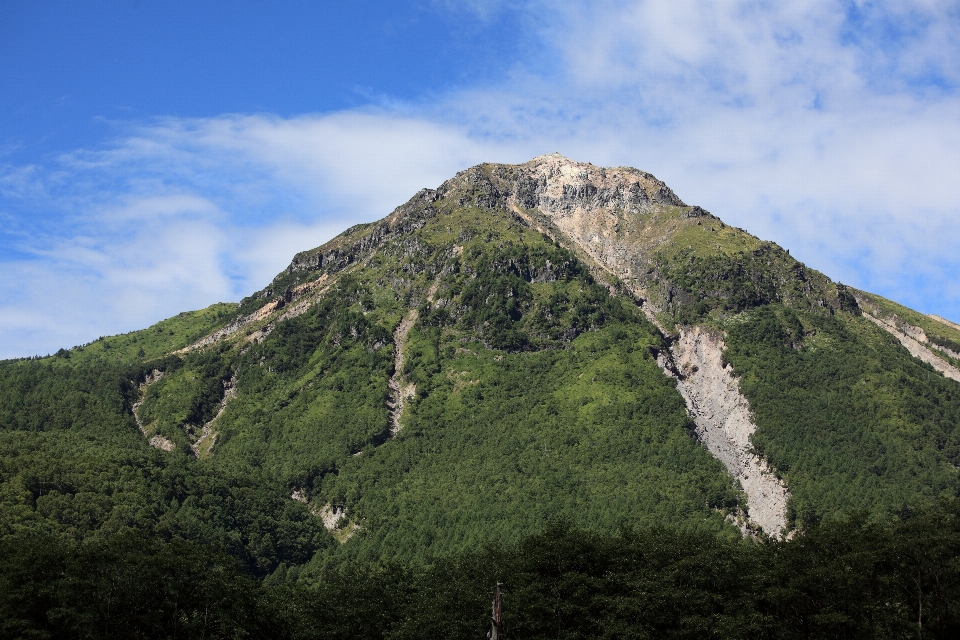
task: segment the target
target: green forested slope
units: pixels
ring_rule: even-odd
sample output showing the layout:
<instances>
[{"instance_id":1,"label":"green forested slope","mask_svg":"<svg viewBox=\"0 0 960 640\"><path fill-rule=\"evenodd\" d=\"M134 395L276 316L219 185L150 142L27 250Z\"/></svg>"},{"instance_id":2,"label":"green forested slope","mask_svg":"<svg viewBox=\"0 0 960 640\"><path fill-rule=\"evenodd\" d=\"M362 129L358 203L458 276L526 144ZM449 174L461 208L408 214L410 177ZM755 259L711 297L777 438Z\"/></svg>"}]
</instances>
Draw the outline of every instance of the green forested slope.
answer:
<instances>
[{"instance_id":1,"label":"green forested slope","mask_svg":"<svg viewBox=\"0 0 960 640\"><path fill-rule=\"evenodd\" d=\"M784 615L815 637L869 622L876 635L910 633L917 614L904 579L914 538L941 550L954 548L911 520L916 509L953 532L960 460L960 386L911 357L892 337L861 317L855 293L791 258L789 253L683 204L667 189L660 205L632 190L632 211L597 214L598 232L575 242L533 209L515 210L506 179L518 170L488 165L461 173L438 191L424 190L382 222L351 228L321 248L300 253L270 285L240 302L179 315L142 331L103 339L47 358L0 362L0 543L25 550L10 565L25 602L43 592L37 580L54 580L65 611L86 597L62 580L102 561L159 579L166 613L180 606L176 587L191 581L222 589L274 621L290 637L313 637L324 624L338 633L406 637L425 625L438 635L464 636L482 616L483 593L444 600L444 580L472 589L501 569L529 605L515 624L531 637L595 636L652 636L682 627L687 635L797 637ZM697 322L725 335L726 354L757 424L752 445L787 482L791 523L800 530L792 543L745 543L727 516L741 514L744 500L734 479L697 439L683 398L657 361L680 377L682 363L665 363L678 335ZM546 201L558 216L621 197L608 184L555 190ZM400 597L407 580L437 607L415 615L382 602ZM949 348L952 332L899 307L897 312ZM260 624L218 600L221 630ZM931 570L952 586L959 570L944 551ZM409 392L395 433L393 384ZM848 571L853 565L887 581L877 590ZM534 536L558 518L581 530ZM180 554L211 571L200 578L177 563ZM955 629L956 612L944 603L938 629ZM564 577L565 566L588 586L580 589ZM51 572L29 576L31 557ZM209 596L193 593L189 617ZM574 621L557 612L580 604ZM818 557L832 558L822 575L815 565ZM208 624L181 617L194 630Z\"/></svg>"},{"instance_id":2,"label":"green forested slope","mask_svg":"<svg viewBox=\"0 0 960 640\"><path fill-rule=\"evenodd\" d=\"M226 548L256 573L271 571L281 562L303 562L333 540L303 505L289 501L285 487L254 469L231 475L202 468L181 452L167 453L149 447L131 416L131 403L136 390L131 381L144 374L143 366L93 365L72 371L49 362L33 361L0 367L0 403L3 428L0 432L0 536L48 534L74 539L100 538L135 529L164 539L185 538Z\"/></svg>"},{"instance_id":3,"label":"green forested slope","mask_svg":"<svg viewBox=\"0 0 960 640\"><path fill-rule=\"evenodd\" d=\"M131 534L81 543L48 537L10 537L0 540L0 638L234 638L243 637L355 639L478 638L490 628L490 591L499 581L503 586L503 623L507 638L577 639L598 638L832 639L955 638L960 631L960 521L955 507L912 514L908 519L876 523L855 519L821 525L790 541L754 544L668 528L622 529L608 536L556 524L515 544L437 558L429 567L388 564L344 565L325 571L309 585L292 579L293 571L280 572L259 583L246 576L229 556L190 542L164 543Z\"/></svg>"},{"instance_id":4,"label":"green forested slope","mask_svg":"<svg viewBox=\"0 0 960 640\"><path fill-rule=\"evenodd\" d=\"M442 202L425 214L421 228L385 242L372 260L338 272L335 286L304 314L276 324L261 342L247 342L243 336L201 349L127 365L120 361L57 366L63 360L11 363L3 367L3 435L10 443L5 459L8 489L26 481L46 485L71 478L55 495L13 491L7 499L8 527L37 527L81 537L124 527L147 529L164 536L213 540L235 550L260 571L305 561L297 545L305 540L323 555L336 547L314 511L330 503L361 529L339 552L362 558L422 559L427 554L477 549L493 541L515 541L555 517L566 517L597 530L611 531L621 524L662 523L734 533L722 516L739 500L731 479L692 435L682 399L650 355L663 339L630 300L604 289L572 254L516 222L508 215L462 207L441 212ZM410 307L419 308L419 319L402 346L407 356L402 378L417 386L396 438L390 435L387 380L394 372L394 328ZM224 381L235 375L237 395L216 421L217 440L209 457L197 461L188 454L191 437L218 412ZM137 388L155 368L165 374L146 389L138 413L148 434L160 434L177 445L169 454L148 448L130 411L142 392ZM57 500L95 504L82 519L67 508L50 508ZM298 490L309 505L289 499Z\"/></svg>"},{"instance_id":5,"label":"green forested slope","mask_svg":"<svg viewBox=\"0 0 960 640\"><path fill-rule=\"evenodd\" d=\"M724 510L737 504L736 491L720 465L692 438L682 399L656 364L648 347L661 345L661 337L629 300L612 297L569 252L503 216L463 209L433 219L402 241L422 249L350 273L312 311L278 326L262 343L249 347L238 360L239 391L219 422L220 437L211 467L261 466L321 505L341 506L362 531L344 550L365 557L412 557L479 547L492 540L512 541L553 517L564 516L607 531L622 523L665 522L719 530ZM407 408L399 436L390 438L386 382L393 369L392 328L404 310L404 294L384 285L391 273L419 272L408 295L419 300L419 320L407 339L404 377L416 385L416 398ZM446 227L459 228L459 249L454 254L442 239ZM391 256L388 244L379 255Z\"/></svg>"},{"instance_id":6,"label":"green forested slope","mask_svg":"<svg viewBox=\"0 0 960 640\"><path fill-rule=\"evenodd\" d=\"M960 494L960 386L911 356L892 336L854 314L825 315L801 312L777 305L762 307L727 322L728 346L726 357L740 378L740 388L749 400L758 426L753 445L783 474L792 493L791 510L799 525L859 509L891 511Z\"/></svg>"}]
</instances>

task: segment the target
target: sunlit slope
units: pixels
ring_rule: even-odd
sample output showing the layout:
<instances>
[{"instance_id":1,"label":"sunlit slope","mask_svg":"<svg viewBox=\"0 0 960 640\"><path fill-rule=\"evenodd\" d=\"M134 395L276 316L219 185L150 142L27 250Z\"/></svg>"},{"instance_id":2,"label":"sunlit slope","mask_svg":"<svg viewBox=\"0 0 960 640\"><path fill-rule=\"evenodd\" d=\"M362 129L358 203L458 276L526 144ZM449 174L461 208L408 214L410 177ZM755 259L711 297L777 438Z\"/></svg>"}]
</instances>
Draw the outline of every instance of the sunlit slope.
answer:
<instances>
[{"instance_id":1,"label":"sunlit slope","mask_svg":"<svg viewBox=\"0 0 960 640\"><path fill-rule=\"evenodd\" d=\"M226 541L258 571L341 556L409 559L518 539L557 517L606 532L623 523L665 523L737 534L725 516L742 516L746 503L739 483L695 436L691 415L675 385L694 376L677 354L678 340L696 324L721 345L756 426L749 443L789 489L788 526L802 529L815 521L862 509L876 517L960 494L960 385L912 356L897 337L865 314L917 335L949 365L960 331L877 297L850 289L793 259L787 252L682 201L653 176L628 168L604 169L549 155L522 165L482 165L462 172L436 190L423 190L380 222L354 227L325 245L299 254L267 287L240 302L177 316L146 330L104 339L48 359L0 364L0 467L4 526L41 528L81 537L130 526L172 535Z\"/></svg>"},{"instance_id":2,"label":"sunlit slope","mask_svg":"<svg viewBox=\"0 0 960 640\"><path fill-rule=\"evenodd\" d=\"M736 491L718 463L692 438L682 399L652 357L662 338L628 297L611 295L574 256L504 213L459 207L446 212L431 209L414 232L386 240L368 262L344 271L335 285L311 310L284 323L236 356L238 392L218 422L219 438L210 465L259 466L283 478L319 509L343 510L344 526L360 525L355 545L373 554L410 556L429 550L476 548L491 540L511 540L552 518L564 517L611 531L621 523L658 522L719 529L725 509L736 506ZM393 374L416 389L399 419L401 431L391 434L389 379ZM401 345L394 342L391 332L413 308L417 321ZM405 352L403 371L394 372L396 347Z\"/></svg>"},{"instance_id":3,"label":"sunlit slope","mask_svg":"<svg viewBox=\"0 0 960 640\"><path fill-rule=\"evenodd\" d=\"M750 402L757 427L753 440L755 448L768 458L791 489L790 517L800 526L860 509L882 514L957 496L960 459L960 384L945 377L911 355L891 336L862 317L850 314L826 315L794 310L780 305L766 305L723 322L728 334L726 357L739 377L741 389Z\"/></svg>"}]
</instances>

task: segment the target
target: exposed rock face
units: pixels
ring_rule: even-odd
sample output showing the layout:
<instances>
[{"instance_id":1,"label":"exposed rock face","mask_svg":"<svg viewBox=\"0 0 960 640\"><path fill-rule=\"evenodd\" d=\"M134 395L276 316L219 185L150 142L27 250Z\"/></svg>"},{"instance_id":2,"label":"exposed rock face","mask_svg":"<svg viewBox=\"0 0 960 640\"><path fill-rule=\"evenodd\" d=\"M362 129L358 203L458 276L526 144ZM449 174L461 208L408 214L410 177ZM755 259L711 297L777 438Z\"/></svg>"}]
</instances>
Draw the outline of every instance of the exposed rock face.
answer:
<instances>
[{"instance_id":1,"label":"exposed rock face","mask_svg":"<svg viewBox=\"0 0 960 640\"><path fill-rule=\"evenodd\" d=\"M142 404L148 387L162 378L165 372L155 370L146 377L145 382L140 385L141 397L132 407L132 411L140 432L146 437L148 434L145 426L139 417L138 410ZM148 444L155 448L169 452L175 450L175 444L169 439L158 434L155 434L148 440Z\"/></svg>"},{"instance_id":2,"label":"exposed rock face","mask_svg":"<svg viewBox=\"0 0 960 640\"><path fill-rule=\"evenodd\" d=\"M350 521L343 523L346 517L346 513L343 507L332 505L328 503L314 514L320 517L326 529L332 533L339 543L343 543L350 539L361 528L355 523Z\"/></svg>"},{"instance_id":3,"label":"exposed rock face","mask_svg":"<svg viewBox=\"0 0 960 640\"><path fill-rule=\"evenodd\" d=\"M732 373L732 367L723 365L722 357L725 346L722 339L699 327L684 327L671 348L672 362L662 355L659 362L664 371L678 379L678 389L684 398L695 424L698 438L738 481L747 497L747 514L750 521L772 537L781 537L786 526L786 506L789 495L786 487L762 459L753 454L750 439L756 428L752 420L748 403L739 390L738 384Z\"/></svg>"},{"instance_id":4,"label":"exposed rock face","mask_svg":"<svg viewBox=\"0 0 960 640\"><path fill-rule=\"evenodd\" d=\"M621 210L627 213L648 212L653 204L664 204L685 207L684 203L663 183L650 174L631 168L600 168L587 163L574 162L558 154L549 154L534 159L521 167L513 195L514 200L522 207L528 209L536 208L552 216L575 216L576 212L600 209Z\"/></svg>"},{"instance_id":5,"label":"exposed rock face","mask_svg":"<svg viewBox=\"0 0 960 640\"><path fill-rule=\"evenodd\" d=\"M272 330L273 322L282 321L294 318L304 313L327 292L334 282L329 280L328 274L324 273L317 279L297 286L285 292L250 315L241 318L177 352L183 353L214 344L232 336L242 329L261 325L250 335L249 340L253 342L262 341ZM262 324L269 319L270 323Z\"/></svg>"},{"instance_id":6,"label":"exposed rock face","mask_svg":"<svg viewBox=\"0 0 960 640\"><path fill-rule=\"evenodd\" d=\"M195 442L191 445L191 449L194 455L199 458L205 456L212 455L212 448L216 442L217 434L213 427L218 418L221 416L230 400L236 397L236 372L229 381L224 381L224 394L219 405L218 410L212 419L203 425L200 435Z\"/></svg>"},{"instance_id":7,"label":"exposed rock face","mask_svg":"<svg viewBox=\"0 0 960 640\"><path fill-rule=\"evenodd\" d=\"M960 325L937 315L932 314L928 314L928 317L937 321L947 326L960 331Z\"/></svg>"},{"instance_id":8,"label":"exposed rock face","mask_svg":"<svg viewBox=\"0 0 960 640\"><path fill-rule=\"evenodd\" d=\"M325 528L332 533L337 541L342 544L355 535L362 528L353 521L348 521L345 509L341 506L328 503L318 509L309 499L303 488L296 488L291 495L291 499L308 505L311 515L320 518Z\"/></svg>"},{"instance_id":9,"label":"exposed rock face","mask_svg":"<svg viewBox=\"0 0 960 640\"><path fill-rule=\"evenodd\" d=\"M960 369L953 366L934 354L917 339L921 339L926 343L926 336L922 329L905 325L915 330L909 334L890 323L864 312L863 316L898 339L905 348L915 357L931 365L936 370L940 372L946 377L960 382Z\"/></svg>"},{"instance_id":10,"label":"exposed rock face","mask_svg":"<svg viewBox=\"0 0 960 640\"><path fill-rule=\"evenodd\" d=\"M418 312L414 309L404 316L394 332L394 373L388 381L389 394L388 407L390 411L390 431L392 436L396 436L402 428L401 421L405 402L414 397L416 390L415 385L404 380L403 375L403 370L405 359L405 346L407 335L417 320Z\"/></svg>"}]
</instances>

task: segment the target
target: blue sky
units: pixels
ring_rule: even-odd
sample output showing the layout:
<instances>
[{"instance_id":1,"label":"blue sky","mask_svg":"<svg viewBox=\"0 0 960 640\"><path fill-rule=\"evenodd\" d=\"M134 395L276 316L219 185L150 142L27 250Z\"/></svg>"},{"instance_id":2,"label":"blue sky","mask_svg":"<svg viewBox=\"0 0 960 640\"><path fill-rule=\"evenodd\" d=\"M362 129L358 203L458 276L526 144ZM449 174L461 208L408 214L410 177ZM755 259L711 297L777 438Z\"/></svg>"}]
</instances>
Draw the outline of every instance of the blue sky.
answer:
<instances>
[{"instance_id":1,"label":"blue sky","mask_svg":"<svg viewBox=\"0 0 960 640\"><path fill-rule=\"evenodd\" d=\"M104 335L138 329L183 310L241 297L265 285L297 251L318 245L352 223L380 218L423 186L435 186L458 170L482 161L521 162L551 150L595 164L637 166L665 180L685 200L790 249L792 254L841 281L886 295L920 310L960 320L960 44L960 3L920 0L893 3L819 0L701 2L696 0L524 2L424 0L420 2L34 2L6 0L0 8L0 358L47 353Z\"/></svg>"}]
</instances>

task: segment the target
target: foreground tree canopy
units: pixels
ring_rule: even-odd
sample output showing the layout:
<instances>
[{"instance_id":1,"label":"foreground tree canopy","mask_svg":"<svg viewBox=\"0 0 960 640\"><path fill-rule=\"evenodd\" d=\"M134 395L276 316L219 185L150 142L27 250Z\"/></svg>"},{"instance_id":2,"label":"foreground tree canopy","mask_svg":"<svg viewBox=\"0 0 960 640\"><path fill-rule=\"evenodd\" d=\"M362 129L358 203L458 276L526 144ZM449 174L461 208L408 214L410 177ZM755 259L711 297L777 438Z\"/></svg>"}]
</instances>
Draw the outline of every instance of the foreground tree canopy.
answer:
<instances>
[{"instance_id":1,"label":"foreground tree canopy","mask_svg":"<svg viewBox=\"0 0 960 640\"><path fill-rule=\"evenodd\" d=\"M859 518L823 524L788 542L753 542L673 529L625 529L607 537L558 523L514 546L490 548L482 552L436 558L426 565L375 564L348 562L304 575L286 565L262 582L248 576L232 555L184 541L163 542L131 533L83 543L31 536L7 537L0 546L0 635L11 638L225 638L248 637L301 638L479 638L489 626L490 591L498 581L504 583L504 620L508 638L953 638L960 632L960 509L955 503L875 524Z\"/></svg>"},{"instance_id":2,"label":"foreground tree canopy","mask_svg":"<svg viewBox=\"0 0 960 640\"><path fill-rule=\"evenodd\" d=\"M351 228L325 245L299 254L267 287L237 304L221 304L40 358L0 362L0 542L3 546L3 628L8 637L385 637L477 637L486 624L487 591L503 581L510 637L878 637L949 636L956 628L956 501L960 493L960 383L942 374L960 365L960 330L887 301L833 282L778 248L685 203L651 175L628 168L603 169L548 155L525 165L480 165L417 195L381 222ZM682 388L697 371L677 355L677 345L694 333L714 340L717 365L749 411L752 432L743 454L762 461L786 492L779 511L789 542L743 540L750 504L742 470L710 454Z\"/></svg>"}]
</instances>

